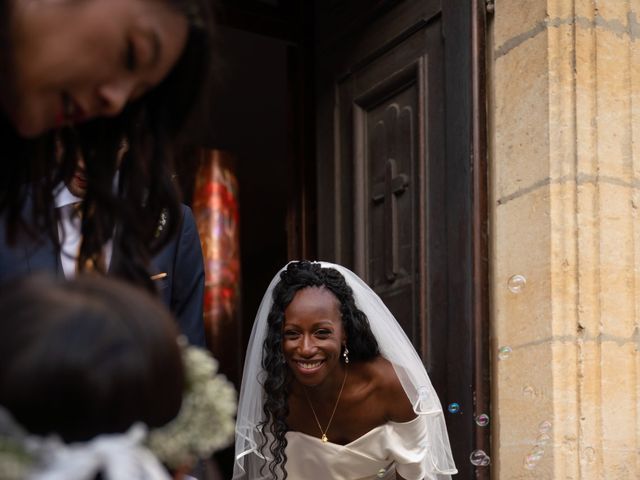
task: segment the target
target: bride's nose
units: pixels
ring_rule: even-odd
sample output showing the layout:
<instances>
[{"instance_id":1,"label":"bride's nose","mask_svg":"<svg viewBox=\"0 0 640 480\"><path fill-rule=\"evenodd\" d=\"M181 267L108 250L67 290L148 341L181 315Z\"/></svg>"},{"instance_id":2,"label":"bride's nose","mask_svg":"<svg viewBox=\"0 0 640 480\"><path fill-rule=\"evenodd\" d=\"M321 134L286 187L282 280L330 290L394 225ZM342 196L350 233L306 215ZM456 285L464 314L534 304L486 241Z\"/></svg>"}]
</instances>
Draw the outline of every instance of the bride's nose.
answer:
<instances>
[{"instance_id":1,"label":"bride's nose","mask_svg":"<svg viewBox=\"0 0 640 480\"><path fill-rule=\"evenodd\" d=\"M311 335L303 335L300 345L300 351L301 355L309 357L313 356L317 350L317 346L314 339Z\"/></svg>"}]
</instances>

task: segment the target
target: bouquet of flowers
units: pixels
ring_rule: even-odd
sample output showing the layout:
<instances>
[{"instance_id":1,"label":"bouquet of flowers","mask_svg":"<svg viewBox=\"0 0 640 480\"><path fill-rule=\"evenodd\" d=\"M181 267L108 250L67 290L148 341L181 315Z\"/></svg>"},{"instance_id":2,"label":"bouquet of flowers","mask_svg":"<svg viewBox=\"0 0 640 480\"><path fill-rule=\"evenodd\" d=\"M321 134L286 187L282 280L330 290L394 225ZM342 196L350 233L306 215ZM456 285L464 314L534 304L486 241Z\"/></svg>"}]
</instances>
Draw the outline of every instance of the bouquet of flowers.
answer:
<instances>
[{"instance_id":1,"label":"bouquet of flowers","mask_svg":"<svg viewBox=\"0 0 640 480\"><path fill-rule=\"evenodd\" d=\"M234 417L236 412L237 401L236 392L232 384L222 374L217 374L218 362L205 350L191 346L183 346L183 356L186 374L186 389L181 409L177 417L163 427L151 430L147 443L151 451L166 465L171 468L178 468L186 464L193 464L198 458L207 458L214 452L230 445L233 440L235 425Z\"/></svg>"}]
</instances>

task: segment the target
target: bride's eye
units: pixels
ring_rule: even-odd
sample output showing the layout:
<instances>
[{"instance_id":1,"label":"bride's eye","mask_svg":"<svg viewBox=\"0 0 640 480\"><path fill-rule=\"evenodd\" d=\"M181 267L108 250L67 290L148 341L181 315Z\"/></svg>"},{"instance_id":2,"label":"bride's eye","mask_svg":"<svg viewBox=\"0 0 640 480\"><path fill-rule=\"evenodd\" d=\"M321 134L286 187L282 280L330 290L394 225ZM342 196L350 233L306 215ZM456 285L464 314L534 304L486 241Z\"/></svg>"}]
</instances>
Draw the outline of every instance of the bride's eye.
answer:
<instances>
[{"instance_id":1,"label":"bride's eye","mask_svg":"<svg viewBox=\"0 0 640 480\"><path fill-rule=\"evenodd\" d=\"M321 329L317 331L316 330L316 335L321 338L326 338L330 336L332 332L330 331L332 330L325 329Z\"/></svg>"},{"instance_id":2,"label":"bride's eye","mask_svg":"<svg viewBox=\"0 0 640 480\"><path fill-rule=\"evenodd\" d=\"M284 337L288 339L292 339L297 338L299 334L297 331L293 330L285 330L284 333Z\"/></svg>"}]
</instances>

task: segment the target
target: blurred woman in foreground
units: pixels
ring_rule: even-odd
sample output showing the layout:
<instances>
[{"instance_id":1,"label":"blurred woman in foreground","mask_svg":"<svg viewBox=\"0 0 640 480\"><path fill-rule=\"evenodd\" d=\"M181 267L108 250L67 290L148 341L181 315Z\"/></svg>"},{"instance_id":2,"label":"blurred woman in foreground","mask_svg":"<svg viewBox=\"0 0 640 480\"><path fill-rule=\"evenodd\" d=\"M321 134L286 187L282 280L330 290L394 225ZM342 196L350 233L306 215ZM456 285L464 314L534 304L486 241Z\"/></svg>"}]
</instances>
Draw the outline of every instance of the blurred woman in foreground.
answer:
<instances>
[{"instance_id":1,"label":"blurred woman in foreground","mask_svg":"<svg viewBox=\"0 0 640 480\"><path fill-rule=\"evenodd\" d=\"M115 224L123 226L113 251L122 254L123 263L113 270L122 277L144 281L144 263L167 243L176 230L180 217L179 194L172 180L174 152L192 117L195 105L205 105L212 67L214 30L210 0L7 0L0 3L0 143L3 147L0 156L0 211L4 211L10 239L15 240L27 199L39 231L47 231L58 243L55 218L48 214L56 186L69 180L74 175L79 149L84 160L87 191L83 208L83 239L85 243L80 264L96 264L103 246L113 234ZM129 160L114 186L117 152L124 137L129 141ZM61 145L62 159L56 154L56 143Z\"/></svg>"}]
</instances>

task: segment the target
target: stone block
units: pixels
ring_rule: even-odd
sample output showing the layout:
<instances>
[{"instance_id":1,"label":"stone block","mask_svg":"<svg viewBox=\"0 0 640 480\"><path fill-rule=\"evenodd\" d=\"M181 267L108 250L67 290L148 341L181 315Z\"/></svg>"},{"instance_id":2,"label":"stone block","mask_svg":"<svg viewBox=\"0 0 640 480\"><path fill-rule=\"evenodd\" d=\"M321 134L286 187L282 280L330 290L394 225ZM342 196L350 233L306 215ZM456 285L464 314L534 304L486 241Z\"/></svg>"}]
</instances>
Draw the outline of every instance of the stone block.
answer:
<instances>
[{"instance_id":1,"label":"stone block","mask_svg":"<svg viewBox=\"0 0 640 480\"><path fill-rule=\"evenodd\" d=\"M495 5L495 10L493 38L494 43L497 48L497 54L505 53L517 47L538 36L544 36L546 12L546 6L544 1L533 2L529 0L496 0Z\"/></svg>"},{"instance_id":2,"label":"stone block","mask_svg":"<svg viewBox=\"0 0 640 480\"><path fill-rule=\"evenodd\" d=\"M495 340L501 345L508 344L516 346L545 339L552 335L550 319L552 312L550 302L551 295L550 274L550 246L549 187L545 186L534 190L495 207L492 223L491 247L493 262L492 274L493 310L493 332ZM513 293L509 288L509 279L515 275L523 275L526 279L526 284L520 293Z\"/></svg>"},{"instance_id":3,"label":"stone block","mask_svg":"<svg viewBox=\"0 0 640 480\"><path fill-rule=\"evenodd\" d=\"M595 119L597 126L598 170L600 175L608 177L624 178L629 176L631 168L632 139L631 134L631 98L630 91L631 77L630 60L628 39L622 38L614 33L598 28L597 35L597 68L596 72L597 92L597 115Z\"/></svg>"},{"instance_id":4,"label":"stone block","mask_svg":"<svg viewBox=\"0 0 640 480\"><path fill-rule=\"evenodd\" d=\"M618 462L628 463L635 460L638 443L637 430L638 424L637 403L638 380L636 367L637 363L637 354L634 338L609 340L607 335L603 335L600 347L600 369L601 394L599 398L584 399L601 405L602 437L602 442L608 451L612 452L612 456L604 462L612 464Z\"/></svg>"},{"instance_id":5,"label":"stone block","mask_svg":"<svg viewBox=\"0 0 640 480\"><path fill-rule=\"evenodd\" d=\"M577 351L575 342L549 341L526 346L513 352L509 358L496 362L494 374L499 380L494 395L500 400L494 428L494 442L499 445L499 456L494 463L495 478L561 478L553 476L555 457L564 450L575 447L575 442L563 445L564 438L577 438L576 405L576 359Z\"/></svg>"},{"instance_id":6,"label":"stone block","mask_svg":"<svg viewBox=\"0 0 640 480\"><path fill-rule=\"evenodd\" d=\"M494 69L494 94L493 121L495 126L493 140L494 150L492 183L498 200L543 182L549 176L548 87L548 70L546 52L546 40L543 35L534 39L525 46L497 60Z\"/></svg>"}]
</instances>

